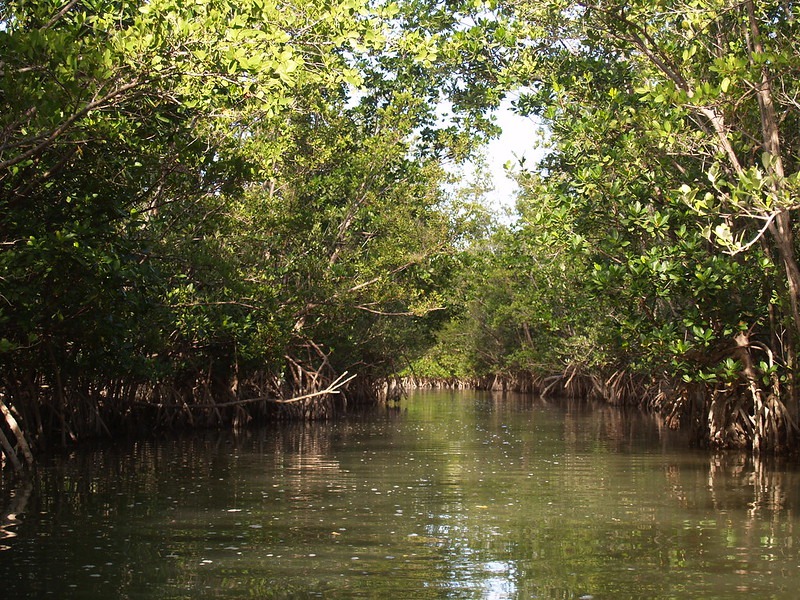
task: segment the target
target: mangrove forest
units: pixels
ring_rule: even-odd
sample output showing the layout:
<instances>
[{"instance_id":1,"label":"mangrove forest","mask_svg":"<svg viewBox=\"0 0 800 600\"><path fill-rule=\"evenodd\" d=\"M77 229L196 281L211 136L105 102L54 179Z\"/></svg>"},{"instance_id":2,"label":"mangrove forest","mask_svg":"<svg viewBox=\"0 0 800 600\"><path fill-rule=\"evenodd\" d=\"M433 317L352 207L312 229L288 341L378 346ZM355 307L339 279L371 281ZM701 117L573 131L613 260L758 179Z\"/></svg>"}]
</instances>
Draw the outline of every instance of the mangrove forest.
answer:
<instances>
[{"instance_id":1,"label":"mangrove forest","mask_svg":"<svg viewBox=\"0 0 800 600\"><path fill-rule=\"evenodd\" d=\"M800 260L795 221L800 204L800 4L786 0L303 0L0 0L0 452L6 465L22 470L38 452L99 438L185 428L243 427L252 422L323 419L347 407L394 400L408 387L478 387L646 407L699 446L747 449L756 456L799 449ZM487 207L494 191L470 170L499 131L494 114L503 101L539 124L541 159L508 166L518 188L514 214L499 217Z\"/></svg>"}]
</instances>

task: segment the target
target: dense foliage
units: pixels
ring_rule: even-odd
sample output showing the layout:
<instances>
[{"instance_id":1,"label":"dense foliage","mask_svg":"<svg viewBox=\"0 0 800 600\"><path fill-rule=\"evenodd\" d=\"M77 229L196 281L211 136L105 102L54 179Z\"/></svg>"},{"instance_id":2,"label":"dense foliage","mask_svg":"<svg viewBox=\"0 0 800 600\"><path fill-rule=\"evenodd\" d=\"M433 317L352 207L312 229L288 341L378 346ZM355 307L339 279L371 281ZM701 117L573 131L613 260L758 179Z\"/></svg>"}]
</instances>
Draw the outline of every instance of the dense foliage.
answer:
<instances>
[{"instance_id":1,"label":"dense foliage","mask_svg":"<svg viewBox=\"0 0 800 600\"><path fill-rule=\"evenodd\" d=\"M798 7L786 2L711 0L461 2L348 0L297 2L41 0L0 3L0 409L0 442L11 457L20 422L31 438L77 439L126 425L238 422L279 410L317 416L340 386L349 401L375 397L388 378L416 360L412 372L430 377L479 380L500 375L522 387L597 395L611 401L647 403L710 444L777 451L797 444L798 389L794 374L800 328L800 270L795 232L800 136ZM532 170L519 172L518 220L485 236L471 203L482 186L454 195L446 166L469 158L495 130L487 114L515 85L520 91L515 110L539 118L547 132L547 156Z\"/></svg>"},{"instance_id":2,"label":"dense foliage","mask_svg":"<svg viewBox=\"0 0 800 600\"><path fill-rule=\"evenodd\" d=\"M432 356L460 357L461 373L530 372L543 388L565 385L612 400L648 403L663 411L671 424L690 424L704 442L720 446L752 446L756 452L796 446L798 402L795 368L799 328L798 303L800 284L795 226L798 172L798 7L791 3L747 1L538 2L514 1L517 17L529 25L529 55L513 67L525 90L516 109L539 117L549 132L548 153L536 172L520 173L519 222L470 255L475 264L466 274L465 322L473 331L455 343L450 329Z\"/></svg>"},{"instance_id":3,"label":"dense foliage","mask_svg":"<svg viewBox=\"0 0 800 600\"><path fill-rule=\"evenodd\" d=\"M63 441L112 430L122 423L221 422L246 419L271 405L247 399L278 400L324 391L349 369L359 375L348 387L349 400L373 396L380 381L428 343L450 272L457 211L443 190L446 163L465 159L493 128L484 113L499 101L498 83L508 38L500 12L480 3L374 2L363 0L292 2L212 0L188 3L171 0L40 0L0 2L0 401L12 411L0 430L13 443L14 420L41 442L58 432ZM439 113L444 102L451 108L447 120Z\"/></svg>"}]
</instances>

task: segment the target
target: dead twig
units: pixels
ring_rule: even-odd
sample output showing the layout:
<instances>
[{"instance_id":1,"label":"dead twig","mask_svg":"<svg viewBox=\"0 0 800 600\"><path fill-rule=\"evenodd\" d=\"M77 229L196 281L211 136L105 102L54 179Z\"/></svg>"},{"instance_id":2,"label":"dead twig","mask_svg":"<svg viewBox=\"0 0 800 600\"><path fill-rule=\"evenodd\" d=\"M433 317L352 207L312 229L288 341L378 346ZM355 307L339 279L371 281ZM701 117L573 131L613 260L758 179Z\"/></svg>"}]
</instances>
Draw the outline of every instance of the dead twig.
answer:
<instances>
[{"instance_id":1,"label":"dead twig","mask_svg":"<svg viewBox=\"0 0 800 600\"><path fill-rule=\"evenodd\" d=\"M330 394L337 394L341 392L341 388L355 378L356 374L350 375L345 371L325 389L311 393L291 398L283 399L266 396L237 400L220 403L192 404L170 404L141 402L137 404L159 408L179 408L187 410L196 409L215 409L233 406L240 406L246 404L258 402L270 402L280 404L287 404L305 400L315 397Z\"/></svg>"}]
</instances>

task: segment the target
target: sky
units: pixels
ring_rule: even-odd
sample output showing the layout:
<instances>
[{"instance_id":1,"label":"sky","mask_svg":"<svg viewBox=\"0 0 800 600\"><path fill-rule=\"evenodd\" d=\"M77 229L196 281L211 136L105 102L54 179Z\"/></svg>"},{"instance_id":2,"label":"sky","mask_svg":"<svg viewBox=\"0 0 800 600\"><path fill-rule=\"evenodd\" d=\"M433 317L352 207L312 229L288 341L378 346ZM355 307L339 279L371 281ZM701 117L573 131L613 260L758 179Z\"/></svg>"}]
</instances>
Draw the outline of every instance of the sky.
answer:
<instances>
[{"instance_id":1,"label":"sky","mask_svg":"<svg viewBox=\"0 0 800 600\"><path fill-rule=\"evenodd\" d=\"M542 157L542 150L538 147L541 141L540 127L534 119L517 115L511 110L510 101L505 101L497 112L497 124L503 131L500 137L492 141L488 146L485 153L488 167L493 179L495 189L490 198L490 207L502 210L508 208L513 210L515 203L516 184L507 177L504 165L510 161L516 170L520 158L524 158L528 167L532 166Z\"/></svg>"}]
</instances>

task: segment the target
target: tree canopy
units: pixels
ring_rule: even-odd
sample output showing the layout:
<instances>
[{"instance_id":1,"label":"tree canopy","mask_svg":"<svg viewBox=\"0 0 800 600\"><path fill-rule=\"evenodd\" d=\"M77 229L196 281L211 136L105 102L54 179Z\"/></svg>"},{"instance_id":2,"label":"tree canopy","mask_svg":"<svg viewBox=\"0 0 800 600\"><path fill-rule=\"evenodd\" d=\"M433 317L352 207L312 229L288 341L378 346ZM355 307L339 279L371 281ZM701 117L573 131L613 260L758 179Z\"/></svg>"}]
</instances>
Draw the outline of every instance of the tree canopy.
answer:
<instances>
[{"instance_id":1,"label":"tree canopy","mask_svg":"<svg viewBox=\"0 0 800 600\"><path fill-rule=\"evenodd\" d=\"M508 49L501 10L481 3L371 2L364 0L292 2L208 0L202 1L4 1L0 7L0 381L4 400L34 435L59 431L63 441L113 429L121 421L228 421L252 417L235 401L252 397L276 400L322 391L349 369L360 375L349 387L350 400L374 394L379 382L425 345L437 320L458 229L455 209L444 188L446 162L465 160L493 130L487 113L500 99L498 84ZM449 123L439 118L443 102L451 106Z\"/></svg>"},{"instance_id":2,"label":"tree canopy","mask_svg":"<svg viewBox=\"0 0 800 600\"><path fill-rule=\"evenodd\" d=\"M328 409L315 400L343 390L349 402L372 397L404 368L420 376L476 379L501 375L542 391L560 390L652 406L673 426L689 424L706 443L775 451L796 445L799 397L794 373L800 328L800 273L794 223L798 202L798 8L787 2L714 0L645 2L356 0L293 2L43 0L0 3L0 398L7 414L0 441L12 439L17 418L35 438L78 439L126 424L239 423L277 410L308 416ZM545 159L518 174L517 222L488 227L472 201L481 188L455 193L448 165L472 158L496 131L490 113L511 89L517 90L516 111L539 118L547 132Z\"/></svg>"}]
</instances>

